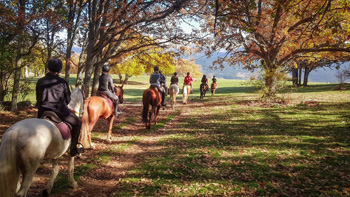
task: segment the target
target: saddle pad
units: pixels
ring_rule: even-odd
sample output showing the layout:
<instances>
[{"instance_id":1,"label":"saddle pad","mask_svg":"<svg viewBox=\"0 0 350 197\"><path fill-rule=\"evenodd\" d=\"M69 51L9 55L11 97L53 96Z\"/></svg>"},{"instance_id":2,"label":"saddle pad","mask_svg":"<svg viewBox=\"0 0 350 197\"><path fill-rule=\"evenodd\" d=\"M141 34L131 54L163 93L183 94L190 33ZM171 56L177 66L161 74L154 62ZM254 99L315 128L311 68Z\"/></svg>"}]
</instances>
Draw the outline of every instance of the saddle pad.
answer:
<instances>
[{"instance_id":1,"label":"saddle pad","mask_svg":"<svg viewBox=\"0 0 350 197\"><path fill-rule=\"evenodd\" d=\"M113 103L111 99L105 98L110 108L113 109L114 107L113 108Z\"/></svg>"},{"instance_id":2,"label":"saddle pad","mask_svg":"<svg viewBox=\"0 0 350 197\"><path fill-rule=\"evenodd\" d=\"M61 120L57 115L57 114L51 111L45 111L42 116L42 117L40 118L45 119L53 123L59 130L61 134L63 139L66 140L70 139L71 137L71 125L69 125Z\"/></svg>"},{"instance_id":3,"label":"saddle pad","mask_svg":"<svg viewBox=\"0 0 350 197\"><path fill-rule=\"evenodd\" d=\"M71 138L71 131L67 124L63 122L59 123L54 123L58 129L59 129L63 139L66 140L67 140Z\"/></svg>"}]
</instances>

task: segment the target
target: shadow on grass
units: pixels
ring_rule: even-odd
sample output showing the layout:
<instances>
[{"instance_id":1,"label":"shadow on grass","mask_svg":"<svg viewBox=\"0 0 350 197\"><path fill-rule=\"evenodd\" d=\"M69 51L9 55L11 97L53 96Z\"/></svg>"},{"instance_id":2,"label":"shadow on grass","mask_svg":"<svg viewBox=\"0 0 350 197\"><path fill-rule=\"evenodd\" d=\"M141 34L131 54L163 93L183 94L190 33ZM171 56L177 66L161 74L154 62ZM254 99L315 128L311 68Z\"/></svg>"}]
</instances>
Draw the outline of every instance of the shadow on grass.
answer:
<instances>
[{"instance_id":1,"label":"shadow on grass","mask_svg":"<svg viewBox=\"0 0 350 197\"><path fill-rule=\"evenodd\" d=\"M157 152L147 152L146 154L156 155L144 162L117 185L113 194L116 196L124 194L129 195L141 194L146 196L151 195L181 195L185 196L212 195L245 195L262 196L279 195L288 196L323 195L347 195L350 170L347 166L350 161L349 141L350 137L348 119L350 112L350 103L326 103L316 107L296 107L245 109L233 108L194 115L190 114L183 118L177 128L167 130L165 134L173 136L158 144Z\"/></svg>"}]
</instances>

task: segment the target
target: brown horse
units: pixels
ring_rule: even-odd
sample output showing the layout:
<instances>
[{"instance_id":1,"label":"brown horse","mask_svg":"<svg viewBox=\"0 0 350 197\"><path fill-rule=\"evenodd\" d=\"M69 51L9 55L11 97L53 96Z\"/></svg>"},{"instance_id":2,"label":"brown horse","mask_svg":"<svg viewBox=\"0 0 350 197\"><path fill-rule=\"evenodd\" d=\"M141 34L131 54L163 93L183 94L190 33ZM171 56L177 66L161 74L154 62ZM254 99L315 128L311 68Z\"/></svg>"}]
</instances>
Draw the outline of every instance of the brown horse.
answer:
<instances>
[{"instance_id":1,"label":"brown horse","mask_svg":"<svg viewBox=\"0 0 350 197\"><path fill-rule=\"evenodd\" d=\"M157 124L157 116L159 112L161 105L161 96L157 88L155 87L151 87L143 92L143 108L142 115L143 121L146 125L146 129L151 129L151 127L152 113L154 116L154 124ZM149 112L149 108L150 104L152 107L150 111Z\"/></svg>"},{"instance_id":2,"label":"brown horse","mask_svg":"<svg viewBox=\"0 0 350 197\"><path fill-rule=\"evenodd\" d=\"M203 99L205 96L206 92L208 89L208 85L206 84L201 84L200 87L200 99Z\"/></svg>"},{"instance_id":3,"label":"brown horse","mask_svg":"<svg viewBox=\"0 0 350 197\"><path fill-rule=\"evenodd\" d=\"M109 127L108 131L107 140L109 142L111 142L111 137L112 127L114 119L115 118L113 109L108 102L111 102L107 100L107 99L100 96L91 96L85 100L84 107L84 113L82 117L82 126L80 142L86 147L87 147L87 140L89 141L90 145L90 146L93 150L95 148L91 140L91 133L93 128L96 123L100 118L107 119L109 122ZM123 86L116 86L114 87L115 91L115 93L118 97L120 103L123 103L123 95L124 91L123 88L124 84L121 85Z\"/></svg>"},{"instance_id":4,"label":"brown horse","mask_svg":"<svg viewBox=\"0 0 350 197\"><path fill-rule=\"evenodd\" d=\"M211 84L211 89L212 97L215 93L215 91L217 87L217 83L215 82Z\"/></svg>"}]
</instances>

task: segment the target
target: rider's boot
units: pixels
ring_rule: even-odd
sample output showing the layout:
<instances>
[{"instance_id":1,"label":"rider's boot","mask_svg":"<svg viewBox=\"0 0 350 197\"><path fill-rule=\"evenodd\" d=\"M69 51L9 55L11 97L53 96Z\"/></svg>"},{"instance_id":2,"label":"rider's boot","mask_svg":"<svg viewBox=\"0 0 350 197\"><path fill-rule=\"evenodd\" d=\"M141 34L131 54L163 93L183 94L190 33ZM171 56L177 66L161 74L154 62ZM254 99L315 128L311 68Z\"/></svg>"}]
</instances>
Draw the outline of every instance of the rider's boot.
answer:
<instances>
[{"instance_id":1,"label":"rider's boot","mask_svg":"<svg viewBox=\"0 0 350 197\"><path fill-rule=\"evenodd\" d=\"M115 100L113 104L114 104L114 114L116 117L121 114L122 114L122 111L118 111L119 100Z\"/></svg>"},{"instance_id":2,"label":"rider's boot","mask_svg":"<svg viewBox=\"0 0 350 197\"><path fill-rule=\"evenodd\" d=\"M162 94L162 99L161 106L165 106L164 107L166 106L165 101L165 92L160 93Z\"/></svg>"},{"instance_id":3,"label":"rider's boot","mask_svg":"<svg viewBox=\"0 0 350 197\"><path fill-rule=\"evenodd\" d=\"M72 134L70 150L70 153L71 157L75 157L75 156L84 152L84 148L82 144L78 143L79 136L80 132L80 129L79 128L75 128L73 127L71 134ZM79 144L79 149L78 147Z\"/></svg>"}]
</instances>

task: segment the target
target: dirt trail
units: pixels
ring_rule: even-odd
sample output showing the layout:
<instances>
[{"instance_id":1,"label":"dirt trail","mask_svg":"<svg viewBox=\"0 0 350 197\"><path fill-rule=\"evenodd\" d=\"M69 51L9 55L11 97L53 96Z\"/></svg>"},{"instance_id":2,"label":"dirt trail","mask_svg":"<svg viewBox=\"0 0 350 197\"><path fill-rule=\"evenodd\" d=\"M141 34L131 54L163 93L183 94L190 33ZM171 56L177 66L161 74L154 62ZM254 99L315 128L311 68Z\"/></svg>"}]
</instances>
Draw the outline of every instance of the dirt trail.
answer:
<instances>
[{"instance_id":1,"label":"dirt trail","mask_svg":"<svg viewBox=\"0 0 350 197\"><path fill-rule=\"evenodd\" d=\"M122 105L123 114L114 122L114 126L127 124L120 129L113 129L112 136L112 143L108 144L106 140L108 124L107 120L99 120L94 129L93 133L96 132L100 133L97 139L93 139L96 149L93 150L89 149L79 158L75 162L75 166L80 166L87 165L92 160L107 152L111 146L118 146L121 144L130 144L117 153L109 153L112 157L107 163L96 161L92 162L98 166L83 173L77 181L79 185L78 189L66 188L60 188L57 178L53 189L61 190L56 194L51 196L108 196L113 193L118 191L118 182L124 178L128 173L147 158L157 155L161 155L164 148L159 144L159 140L167 138L164 132L172 128L176 128L176 124L181 123L182 118L194 107L200 107L204 104L192 102L184 106L178 102L174 111L168 105L165 110L161 109L160 112L159 121L167 119L170 114L176 115L163 126L156 130L146 130L144 125L141 121L142 103L126 103ZM38 170L31 187L28 192L28 196L38 196L48 180L49 175L51 171L51 164L46 160L43 165ZM67 176L67 165L68 157L66 153L63 158L58 162L61 164L60 171L60 175ZM127 123L130 118L135 120L131 123ZM132 142L136 138L138 139L136 143Z\"/></svg>"}]
</instances>

